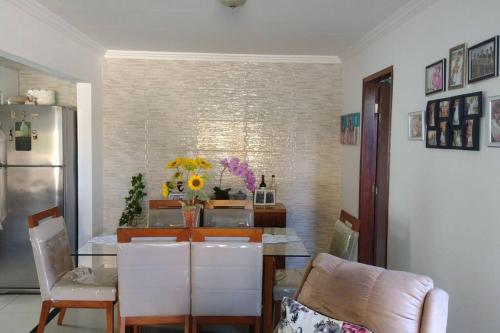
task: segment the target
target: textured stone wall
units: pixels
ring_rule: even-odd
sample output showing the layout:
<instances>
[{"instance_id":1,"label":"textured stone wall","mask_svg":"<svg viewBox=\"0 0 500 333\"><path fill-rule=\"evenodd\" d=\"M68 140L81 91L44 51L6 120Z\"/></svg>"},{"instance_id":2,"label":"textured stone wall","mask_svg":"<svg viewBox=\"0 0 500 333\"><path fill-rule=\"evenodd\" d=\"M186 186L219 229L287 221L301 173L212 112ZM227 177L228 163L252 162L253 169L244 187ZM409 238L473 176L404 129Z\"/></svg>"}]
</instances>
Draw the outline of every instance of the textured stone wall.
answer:
<instances>
[{"instance_id":1,"label":"textured stone wall","mask_svg":"<svg viewBox=\"0 0 500 333\"><path fill-rule=\"evenodd\" d=\"M76 91L76 83L56 77L41 71L28 67L24 67L19 72L19 93L22 95L26 95L28 89L45 89L54 90L56 93L56 104L63 106L76 106L76 100L77 96Z\"/></svg>"},{"instance_id":2,"label":"textured stone wall","mask_svg":"<svg viewBox=\"0 0 500 333\"><path fill-rule=\"evenodd\" d=\"M268 184L272 173L276 175L278 183L278 201L284 203L288 209L287 224L295 228L312 253L327 250L333 222L338 217L340 206L340 170L339 119L341 104L341 66L330 64L301 64L181 61L112 59L106 59L104 65L104 114L103 118L104 144L104 227L116 227L124 203L123 199L127 192L131 175L140 172L146 173L148 199L160 198L161 182L167 179L168 171L164 169L164 163L177 156L202 156L215 163L227 156L236 156L248 161L258 177L265 173ZM242 190L245 186L235 178L225 177L224 186ZM215 184L218 176L215 172L210 188Z\"/></svg>"}]
</instances>

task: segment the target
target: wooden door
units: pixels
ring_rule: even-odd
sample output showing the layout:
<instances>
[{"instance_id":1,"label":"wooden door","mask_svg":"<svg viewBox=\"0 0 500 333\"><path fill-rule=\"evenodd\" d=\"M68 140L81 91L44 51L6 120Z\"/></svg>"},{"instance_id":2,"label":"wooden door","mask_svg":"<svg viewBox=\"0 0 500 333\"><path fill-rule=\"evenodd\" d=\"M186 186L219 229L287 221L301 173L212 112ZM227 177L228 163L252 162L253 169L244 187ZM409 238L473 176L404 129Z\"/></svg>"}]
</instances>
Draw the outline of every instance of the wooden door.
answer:
<instances>
[{"instance_id":1,"label":"wooden door","mask_svg":"<svg viewBox=\"0 0 500 333\"><path fill-rule=\"evenodd\" d=\"M391 108L392 102L392 68L388 68L365 79L363 85L363 103L360 174L359 216L361 220L359 246L359 262L386 267L388 222L389 169Z\"/></svg>"}]
</instances>

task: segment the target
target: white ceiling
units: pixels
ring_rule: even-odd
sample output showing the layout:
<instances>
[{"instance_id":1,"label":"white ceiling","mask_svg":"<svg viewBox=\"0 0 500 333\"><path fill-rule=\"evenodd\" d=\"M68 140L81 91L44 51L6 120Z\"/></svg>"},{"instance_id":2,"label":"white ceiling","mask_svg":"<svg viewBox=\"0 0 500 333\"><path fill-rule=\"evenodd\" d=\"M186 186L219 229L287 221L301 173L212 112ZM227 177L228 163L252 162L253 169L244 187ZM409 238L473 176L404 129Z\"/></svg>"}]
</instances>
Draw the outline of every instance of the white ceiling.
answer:
<instances>
[{"instance_id":1,"label":"white ceiling","mask_svg":"<svg viewBox=\"0 0 500 333\"><path fill-rule=\"evenodd\" d=\"M313 55L338 55L412 0L248 0L243 7L232 9L222 6L218 0L36 0L41 4L71 24L107 49L122 50L223 53Z\"/></svg>"}]
</instances>

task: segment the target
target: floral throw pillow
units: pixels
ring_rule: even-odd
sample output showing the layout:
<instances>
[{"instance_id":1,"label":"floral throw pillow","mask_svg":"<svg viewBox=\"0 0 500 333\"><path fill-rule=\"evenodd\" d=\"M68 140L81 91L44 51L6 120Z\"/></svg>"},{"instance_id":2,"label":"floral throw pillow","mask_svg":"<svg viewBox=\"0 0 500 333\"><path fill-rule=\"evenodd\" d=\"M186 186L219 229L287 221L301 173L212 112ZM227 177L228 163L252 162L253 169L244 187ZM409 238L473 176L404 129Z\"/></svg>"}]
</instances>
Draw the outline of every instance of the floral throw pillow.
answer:
<instances>
[{"instance_id":1,"label":"floral throw pillow","mask_svg":"<svg viewBox=\"0 0 500 333\"><path fill-rule=\"evenodd\" d=\"M360 326L330 318L316 312L308 308L295 300L285 297L282 302L281 311L281 318L278 329L278 333L373 333L365 328Z\"/></svg>"}]
</instances>

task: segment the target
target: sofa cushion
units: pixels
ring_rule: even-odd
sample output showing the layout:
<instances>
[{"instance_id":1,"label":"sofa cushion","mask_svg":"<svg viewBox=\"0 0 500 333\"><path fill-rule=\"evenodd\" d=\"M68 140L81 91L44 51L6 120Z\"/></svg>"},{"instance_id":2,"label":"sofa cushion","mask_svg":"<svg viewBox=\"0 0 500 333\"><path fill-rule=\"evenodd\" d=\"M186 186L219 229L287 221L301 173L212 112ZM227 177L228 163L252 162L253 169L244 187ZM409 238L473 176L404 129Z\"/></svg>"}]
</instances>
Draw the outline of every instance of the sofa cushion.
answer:
<instances>
[{"instance_id":1,"label":"sofa cushion","mask_svg":"<svg viewBox=\"0 0 500 333\"><path fill-rule=\"evenodd\" d=\"M401 333L418 333L420 326L426 296L433 288L433 281L428 277L404 272L392 271L376 267L350 262L324 253L318 255L311 264L310 270L300 288L297 301L320 313L333 318L338 318L367 327L374 333L396 332Z\"/></svg>"},{"instance_id":2,"label":"sofa cushion","mask_svg":"<svg viewBox=\"0 0 500 333\"><path fill-rule=\"evenodd\" d=\"M282 302L281 313L282 311L281 318L278 328L278 333L298 332L337 333L371 333L368 329L354 324L327 317L310 309L296 301L287 297L285 297Z\"/></svg>"}]
</instances>

